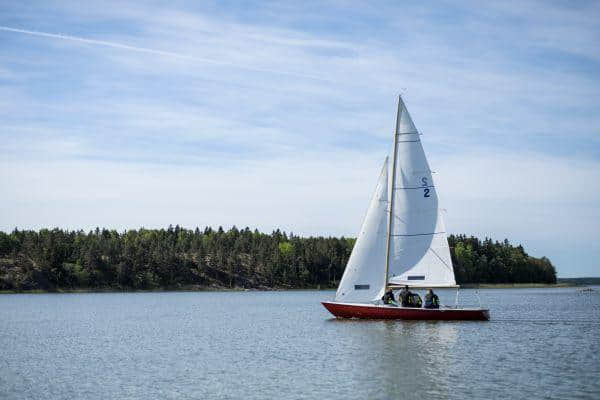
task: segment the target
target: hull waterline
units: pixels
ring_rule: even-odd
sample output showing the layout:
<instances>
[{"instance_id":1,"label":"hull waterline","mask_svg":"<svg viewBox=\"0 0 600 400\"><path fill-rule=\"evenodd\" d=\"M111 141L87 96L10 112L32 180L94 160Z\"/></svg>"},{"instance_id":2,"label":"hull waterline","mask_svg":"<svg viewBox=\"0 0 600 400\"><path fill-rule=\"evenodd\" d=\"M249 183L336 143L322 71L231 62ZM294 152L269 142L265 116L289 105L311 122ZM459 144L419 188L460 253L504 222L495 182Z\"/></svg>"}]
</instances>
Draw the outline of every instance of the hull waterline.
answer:
<instances>
[{"instance_id":1,"label":"hull waterline","mask_svg":"<svg viewBox=\"0 0 600 400\"><path fill-rule=\"evenodd\" d=\"M444 308L436 309L414 308L379 305L348 303L329 302L322 302L323 306L337 318L379 319L427 320L473 320L486 321L490 319L489 309L467 308L463 309L457 308Z\"/></svg>"}]
</instances>

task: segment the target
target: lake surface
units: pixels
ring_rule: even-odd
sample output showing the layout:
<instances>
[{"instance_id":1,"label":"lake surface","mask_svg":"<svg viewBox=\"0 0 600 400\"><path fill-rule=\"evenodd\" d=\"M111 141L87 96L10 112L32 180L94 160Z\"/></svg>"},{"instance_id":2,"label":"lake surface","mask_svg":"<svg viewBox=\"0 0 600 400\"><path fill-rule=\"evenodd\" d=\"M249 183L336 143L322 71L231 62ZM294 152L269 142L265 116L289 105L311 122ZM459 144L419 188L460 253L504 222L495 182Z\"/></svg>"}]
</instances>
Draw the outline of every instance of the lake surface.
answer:
<instances>
[{"instance_id":1,"label":"lake surface","mask_svg":"<svg viewBox=\"0 0 600 400\"><path fill-rule=\"evenodd\" d=\"M333 291L123 293L0 295L0 398L17 399L150 399L229 399L319 399L324 398L365 399L501 398L505 399L574 398L600 399L600 287L591 293L581 293L575 288L547 289L491 289L479 291L482 302L492 310L490 322L422 322L334 320L318 301L333 298ZM476 304L475 290L460 290L461 305ZM454 292L440 292L443 303L454 304Z\"/></svg>"}]
</instances>

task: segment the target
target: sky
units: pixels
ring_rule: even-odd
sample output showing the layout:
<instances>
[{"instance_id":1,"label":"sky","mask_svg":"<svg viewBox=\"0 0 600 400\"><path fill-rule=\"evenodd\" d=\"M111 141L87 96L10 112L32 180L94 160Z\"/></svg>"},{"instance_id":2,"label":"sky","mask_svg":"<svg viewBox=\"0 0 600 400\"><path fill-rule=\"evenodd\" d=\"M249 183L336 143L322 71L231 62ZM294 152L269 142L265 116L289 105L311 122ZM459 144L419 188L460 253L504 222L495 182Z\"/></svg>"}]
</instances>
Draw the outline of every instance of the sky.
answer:
<instances>
[{"instance_id":1,"label":"sky","mask_svg":"<svg viewBox=\"0 0 600 400\"><path fill-rule=\"evenodd\" d=\"M432 169L449 231L523 244L530 256L549 256L561 277L600 276L600 244L596 238L600 224L600 1L377 1L172 1L167 2L101 1L3 1L0 10L0 230L52 228L89 229L97 226L118 229L212 226L257 228L268 233L276 228L302 235L356 236L383 162L391 148L398 96L400 92L419 131Z\"/></svg>"}]
</instances>

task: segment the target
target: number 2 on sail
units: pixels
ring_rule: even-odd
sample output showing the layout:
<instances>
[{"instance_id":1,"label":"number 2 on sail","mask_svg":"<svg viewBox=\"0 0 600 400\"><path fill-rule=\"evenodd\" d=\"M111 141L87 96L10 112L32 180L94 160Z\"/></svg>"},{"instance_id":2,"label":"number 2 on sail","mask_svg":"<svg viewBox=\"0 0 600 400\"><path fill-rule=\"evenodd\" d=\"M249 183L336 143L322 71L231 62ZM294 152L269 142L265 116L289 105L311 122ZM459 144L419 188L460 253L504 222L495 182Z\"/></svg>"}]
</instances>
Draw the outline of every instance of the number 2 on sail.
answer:
<instances>
[{"instance_id":1,"label":"number 2 on sail","mask_svg":"<svg viewBox=\"0 0 600 400\"><path fill-rule=\"evenodd\" d=\"M427 179L428 178L425 177L421 178L422 185L424 188L424 197L430 197L429 192L430 192L428 187L427 189L428 184Z\"/></svg>"}]
</instances>

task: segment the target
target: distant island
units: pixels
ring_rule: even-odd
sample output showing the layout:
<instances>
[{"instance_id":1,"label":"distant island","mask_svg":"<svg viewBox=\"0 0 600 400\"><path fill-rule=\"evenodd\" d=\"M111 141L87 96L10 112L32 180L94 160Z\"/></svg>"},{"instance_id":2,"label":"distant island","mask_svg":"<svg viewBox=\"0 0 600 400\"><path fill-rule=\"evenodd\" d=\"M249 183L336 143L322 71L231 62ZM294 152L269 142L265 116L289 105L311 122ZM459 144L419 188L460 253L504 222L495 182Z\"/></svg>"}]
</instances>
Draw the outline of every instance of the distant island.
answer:
<instances>
[{"instance_id":1,"label":"distant island","mask_svg":"<svg viewBox=\"0 0 600 400\"><path fill-rule=\"evenodd\" d=\"M579 278L558 278L557 281L558 284L562 284L574 286L581 286L600 285L600 277L581 277Z\"/></svg>"},{"instance_id":2,"label":"distant island","mask_svg":"<svg viewBox=\"0 0 600 400\"><path fill-rule=\"evenodd\" d=\"M278 289L333 288L337 286L356 239L341 237L302 237L277 230L267 234L247 228L241 230L235 227L228 230L207 228L192 230L170 225L168 229L143 229L120 232L97 228L91 232L41 229L37 231L15 229L12 233L0 232L0 291L118 290L195 289L199 290L238 289ZM549 259L530 257L521 246L513 246L506 240L501 242L462 235L449 235L449 240L457 284L541 283L554 285L557 281L555 269Z\"/></svg>"}]
</instances>

